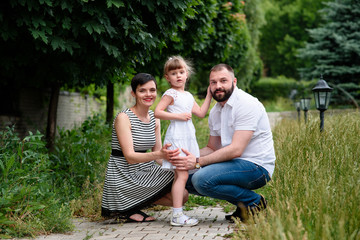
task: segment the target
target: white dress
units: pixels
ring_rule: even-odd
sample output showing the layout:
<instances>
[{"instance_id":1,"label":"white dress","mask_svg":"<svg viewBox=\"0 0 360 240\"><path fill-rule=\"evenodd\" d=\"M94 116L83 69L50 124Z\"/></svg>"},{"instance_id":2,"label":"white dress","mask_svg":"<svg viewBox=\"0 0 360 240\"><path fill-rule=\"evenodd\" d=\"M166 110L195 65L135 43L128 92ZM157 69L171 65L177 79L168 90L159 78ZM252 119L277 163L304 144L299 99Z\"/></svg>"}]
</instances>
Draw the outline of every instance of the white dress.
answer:
<instances>
[{"instance_id":1,"label":"white dress","mask_svg":"<svg viewBox=\"0 0 360 240\"><path fill-rule=\"evenodd\" d=\"M199 147L196 138L195 132L195 128L193 124L191 119L187 121L173 120L169 120L171 121L166 133L164 140L164 144L170 143L173 145L169 149L183 148L192 153L194 156L199 157L200 155ZM168 89L163 95L163 96L167 95L173 98L174 104L167 107L167 111L171 113L191 113L195 100L191 93L187 92L188 91L181 92L174 89ZM162 169L172 170L177 168L167 161L163 160ZM179 156L185 156L185 153L181 152Z\"/></svg>"}]
</instances>

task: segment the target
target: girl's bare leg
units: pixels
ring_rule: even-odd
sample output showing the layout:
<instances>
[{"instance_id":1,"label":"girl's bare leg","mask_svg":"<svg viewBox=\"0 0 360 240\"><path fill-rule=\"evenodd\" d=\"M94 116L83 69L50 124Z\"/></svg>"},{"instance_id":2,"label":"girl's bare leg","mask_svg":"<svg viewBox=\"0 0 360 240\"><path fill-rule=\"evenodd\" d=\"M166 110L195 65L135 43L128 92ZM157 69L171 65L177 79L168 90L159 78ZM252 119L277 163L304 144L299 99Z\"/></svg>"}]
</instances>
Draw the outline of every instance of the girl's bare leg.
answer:
<instances>
[{"instance_id":1,"label":"girl's bare leg","mask_svg":"<svg viewBox=\"0 0 360 240\"><path fill-rule=\"evenodd\" d=\"M188 171L180 170L175 170L175 175L171 193L172 193L173 203L173 207L176 208L180 208L182 207L184 203L183 200L184 192L186 191L185 188L186 183L188 178Z\"/></svg>"}]
</instances>

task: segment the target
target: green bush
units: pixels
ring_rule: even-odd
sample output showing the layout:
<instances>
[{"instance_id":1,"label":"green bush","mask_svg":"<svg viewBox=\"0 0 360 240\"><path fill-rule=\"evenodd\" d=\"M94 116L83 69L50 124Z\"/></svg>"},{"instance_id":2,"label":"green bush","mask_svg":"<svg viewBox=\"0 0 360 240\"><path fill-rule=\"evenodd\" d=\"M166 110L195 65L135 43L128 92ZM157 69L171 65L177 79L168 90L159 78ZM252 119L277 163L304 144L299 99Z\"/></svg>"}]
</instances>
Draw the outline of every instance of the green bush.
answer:
<instances>
[{"instance_id":1,"label":"green bush","mask_svg":"<svg viewBox=\"0 0 360 240\"><path fill-rule=\"evenodd\" d=\"M54 173L50 168L49 156L43 139L43 135L38 132L34 134L29 131L29 135L22 140L18 137L13 128L8 128L4 131L0 131L0 148L1 146L0 158L0 238L20 237L29 235L33 236L40 233L46 233L50 231L66 231L71 229L71 223L70 219L71 213L69 209L62 207L62 205L57 199L54 187Z\"/></svg>"},{"instance_id":2,"label":"green bush","mask_svg":"<svg viewBox=\"0 0 360 240\"><path fill-rule=\"evenodd\" d=\"M263 78L256 82L252 88L250 93L261 101L270 100L275 100L280 97L285 98L289 98L293 90L297 90L297 94L293 97L299 99L303 97L308 97L312 95L311 89L316 85L316 81L296 81L295 79L287 78L283 76L280 76L276 78Z\"/></svg>"},{"instance_id":3,"label":"green bush","mask_svg":"<svg viewBox=\"0 0 360 240\"><path fill-rule=\"evenodd\" d=\"M62 190L66 201L73 199L81 194L83 184L89 179L90 183L92 183L96 180L103 180L106 166L110 153L111 148L110 144L111 138L111 128L104 123L104 119L99 115L96 115L91 118L87 119L81 126L70 130L59 130L59 135L56 139L55 150L51 157L52 166L51 167L54 171L55 179L62 179L62 181L56 181L56 187Z\"/></svg>"},{"instance_id":4,"label":"green bush","mask_svg":"<svg viewBox=\"0 0 360 240\"><path fill-rule=\"evenodd\" d=\"M110 151L111 130L109 126L104 124L104 120L101 116L97 115L85 121L82 125L71 130L59 130L59 135L56 139L55 151L49 155L43 136L39 131L35 135L30 132L28 136L21 140L14 131L14 128L7 128L6 131L0 132L0 223L0 238L31 236L53 232L64 232L72 229L72 212L69 203L72 199L81 196L83 184L103 183L106 165Z\"/></svg>"}]
</instances>

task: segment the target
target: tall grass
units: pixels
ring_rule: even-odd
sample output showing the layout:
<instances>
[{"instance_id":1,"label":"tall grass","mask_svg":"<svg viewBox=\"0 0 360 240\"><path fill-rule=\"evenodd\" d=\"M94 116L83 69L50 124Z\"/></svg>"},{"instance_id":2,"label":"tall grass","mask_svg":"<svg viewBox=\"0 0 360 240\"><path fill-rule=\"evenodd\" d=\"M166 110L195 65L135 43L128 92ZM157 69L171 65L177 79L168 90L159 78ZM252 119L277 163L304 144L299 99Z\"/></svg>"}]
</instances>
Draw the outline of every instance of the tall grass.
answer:
<instances>
[{"instance_id":1,"label":"tall grass","mask_svg":"<svg viewBox=\"0 0 360 240\"><path fill-rule=\"evenodd\" d=\"M323 132L319 132L319 120L315 118L310 118L307 125L293 120L284 120L273 130L277 159L273 180L262 190L270 202L265 215L261 213L255 224L248 224L245 231L237 231L233 239L360 239L360 148L359 144L360 130L360 114L356 113L325 117L325 128Z\"/></svg>"}]
</instances>

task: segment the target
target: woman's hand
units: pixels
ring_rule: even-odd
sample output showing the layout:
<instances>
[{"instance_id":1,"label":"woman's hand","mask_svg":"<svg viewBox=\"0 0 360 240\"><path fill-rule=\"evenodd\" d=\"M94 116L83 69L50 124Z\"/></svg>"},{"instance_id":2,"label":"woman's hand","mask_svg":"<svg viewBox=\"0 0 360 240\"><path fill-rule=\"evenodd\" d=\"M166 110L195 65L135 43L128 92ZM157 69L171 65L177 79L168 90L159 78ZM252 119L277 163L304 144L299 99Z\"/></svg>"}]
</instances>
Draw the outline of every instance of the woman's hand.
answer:
<instances>
[{"instance_id":1,"label":"woman's hand","mask_svg":"<svg viewBox=\"0 0 360 240\"><path fill-rule=\"evenodd\" d=\"M169 162L173 164L177 169L182 170L190 170L195 168L196 158L193 154L184 149L180 149L187 155L185 156L181 156L177 155L170 158Z\"/></svg>"},{"instance_id":2,"label":"woman's hand","mask_svg":"<svg viewBox=\"0 0 360 240\"><path fill-rule=\"evenodd\" d=\"M163 159L165 159L169 161L172 157L175 157L179 155L180 154L180 150L179 148L172 150L166 149L168 148L172 145L169 143L166 144L162 147L161 152L163 155Z\"/></svg>"}]
</instances>

